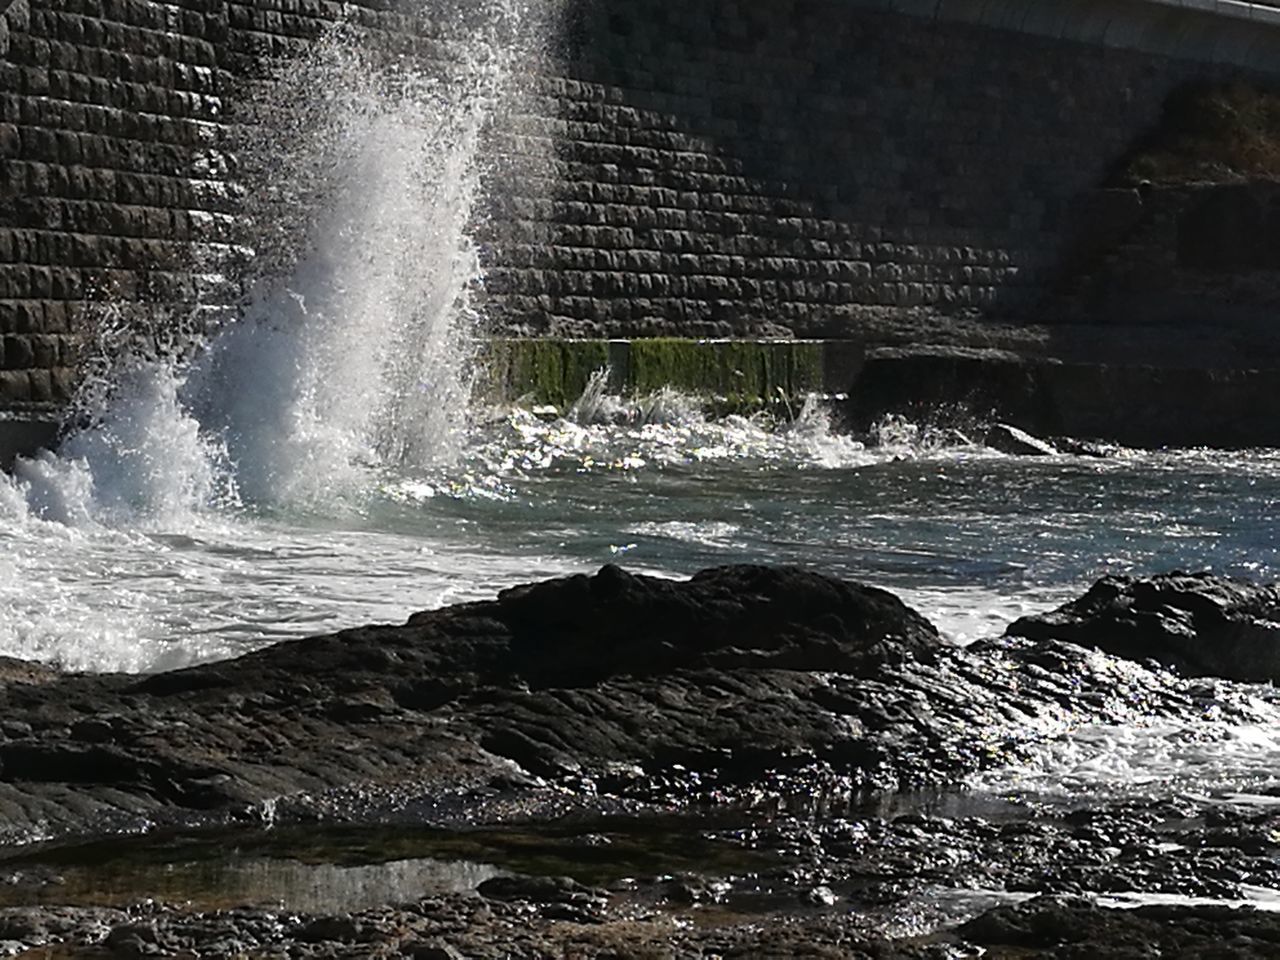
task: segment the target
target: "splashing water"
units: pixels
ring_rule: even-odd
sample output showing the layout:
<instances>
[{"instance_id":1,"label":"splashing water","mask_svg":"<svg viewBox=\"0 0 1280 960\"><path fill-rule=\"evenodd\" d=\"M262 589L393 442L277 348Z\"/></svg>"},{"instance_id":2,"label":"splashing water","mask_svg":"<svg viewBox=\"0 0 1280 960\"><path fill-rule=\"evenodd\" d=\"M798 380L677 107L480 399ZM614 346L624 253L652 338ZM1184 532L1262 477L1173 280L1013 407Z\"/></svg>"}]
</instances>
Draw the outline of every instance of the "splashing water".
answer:
<instances>
[{"instance_id":1,"label":"splashing water","mask_svg":"<svg viewBox=\"0 0 1280 960\"><path fill-rule=\"evenodd\" d=\"M326 91L318 121L298 134L277 166L282 188L272 202L310 220L289 231L310 238L285 280L271 280L243 317L213 342L193 372L191 397L202 423L225 441L243 497L254 503L323 504L362 491L371 465L422 466L448 461L456 455L469 393L469 284L479 273L468 230L476 197L480 134L506 69L490 38L478 38L448 75L424 74L400 61L385 69L371 62L361 47L334 39L322 45L311 62L272 89L273 99L258 109L292 134L293 102L310 90Z\"/></svg>"},{"instance_id":2,"label":"splashing water","mask_svg":"<svg viewBox=\"0 0 1280 960\"><path fill-rule=\"evenodd\" d=\"M453 462L465 441L478 267L474 241L486 125L519 100L518 82L555 20L555 0L440 0L423 11L421 51L384 50L378 38L339 26L239 106L234 128L247 234L238 282L248 293L234 319L209 332L196 314L141 326L121 308L105 308L62 449L18 464L12 477L1 476L0 651L80 668L142 670L231 655L270 638L316 632L335 617L371 619L388 597L381 589L354 586L372 557L356 548L342 573L321 570L334 549L295 525L358 515L387 474L439 469ZM431 584L412 603L431 607L447 600L453 587L433 560L414 546L424 562L399 564L408 573L419 569Z\"/></svg>"},{"instance_id":3,"label":"splashing water","mask_svg":"<svg viewBox=\"0 0 1280 960\"><path fill-rule=\"evenodd\" d=\"M252 185L245 204L253 245L244 282L251 292L238 317L200 343L174 344L172 331L132 330L109 309L98 332L101 350L76 403L78 429L57 454L20 464L3 497L6 509L64 523L172 527L208 511L245 504L328 512L358 503L380 471L433 467L454 461L465 436L475 315L469 299L479 268L470 230L476 217L484 128L512 93L513 66L531 52L530 26L547 22L546 10L508 0L476 0L452 10L465 41L446 41L444 61L388 55L351 29L337 28L303 61L288 64L260 93L240 123L241 165Z\"/></svg>"},{"instance_id":4,"label":"splashing water","mask_svg":"<svg viewBox=\"0 0 1280 960\"><path fill-rule=\"evenodd\" d=\"M702 419L701 406L697 399L669 387L663 387L650 394L636 397L626 397L610 392L610 376L607 368L596 371L590 376L581 396L571 405L565 417L568 421L585 426L604 424L678 424Z\"/></svg>"}]
</instances>

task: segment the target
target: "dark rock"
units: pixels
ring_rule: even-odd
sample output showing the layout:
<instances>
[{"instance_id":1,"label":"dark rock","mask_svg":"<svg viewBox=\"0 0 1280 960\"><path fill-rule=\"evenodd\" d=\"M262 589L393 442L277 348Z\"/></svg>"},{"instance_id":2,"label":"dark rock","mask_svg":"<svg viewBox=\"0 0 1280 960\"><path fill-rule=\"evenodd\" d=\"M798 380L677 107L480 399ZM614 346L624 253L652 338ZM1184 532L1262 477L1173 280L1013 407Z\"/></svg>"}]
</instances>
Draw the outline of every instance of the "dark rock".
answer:
<instances>
[{"instance_id":1,"label":"dark rock","mask_svg":"<svg viewBox=\"0 0 1280 960\"><path fill-rule=\"evenodd\" d=\"M0 739L0 802L11 839L171 826L402 819L436 825L481 824L631 803L683 809L698 803L839 803L863 791L942 786L967 773L1030 756L1026 720L1047 714L1084 723L1129 722L1124 706L1141 700L1151 717L1200 717L1205 696L1176 679L1135 671L1123 676L1077 646L1054 639L988 641L963 650L942 643L926 620L883 591L796 570L744 566L705 571L684 582L634 576L615 568L505 591L498 599L415 615L405 626L373 626L282 644L235 660L152 677L65 675L40 683L0 684L0 710L11 736ZM1224 719L1245 715L1237 700L1214 701Z\"/></svg>"},{"instance_id":2,"label":"dark rock","mask_svg":"<svg viewBox=\"0 0 1280 960\"><path fill-rule=\"evenodd\" d=\"M1051 456L1059 453L1052 445L1012 425L1001 423L992 426L987 430L984 439L986 446L1004 453L1021 456Z\"/></svg>"},{"instance_id":3,"label":"dark rock","mask_svg":"<svg viewBox=\"0 0 1280 960\"><path fill-rule=\"evenodd\" d=\"M503 591L491 614L513 633L500 666L504 672L519 676L532 686L585 686L618 675L650 675L689 667L770 667L807 670L848 668L861 656L888 640L910 649L926 649L938 643L937 629L890 593L792 568L740 566L706 570L683 582L633 575L609 564L594 577L578 576ZM410 619L410 624L429 622L430 613Z\"/></svg>"},{"instance_id":4,"label":"dark rock","mask_svg":"<svg viewBox=\"0 0 1280 960\"><path fill-rule=\"evenodd\" d=\"M1015 906L998 907L959 927L958 934L968 941L986 948L995 957L1033 956L1049 958L1117 958L1174 957L1190 959L1231 957L1246 960L1280 957L1280 915L1224 907L1149 907L1130 910L1103 909L1088 901L1043 897Z\"/></svg>"},{"instance_id":5,"label":"dark rock","mask_svg":"<svg viewBox=\"0 0 1280 960\"><path fill-rule=\"evenodd\" d=\"M8 910L0 913L0 940L34 942L47 938L49 934L47 921L36 912L20 910Z\"/></svg>"},{"instance_id":6,"label":"dark rock","mask_svg":"<svg viewBox=\"0 0 1280 960\"><path fill-rule=\"evenodd\" d=\"M99 717L92 717L74 724L70 728L71 738L87 743L109 743L116 739L116 725L112 722L113 718Z\"/></svg>"},{"instance_id":7,"label":"dark rock","mask_svg":"<svg viewBox=\"0 0 1280 960\"><path fill-rule=\"evenodd\" d=\"M1116 455L1120 448L1113 444L1065 437L1053 437L1050 443L1057 451L1075 456L1097 459L1103 459L1110 458Z\"/></svg>"},{"instance_id":8,"label":"dark rock","mask_svg":"<svg viewBox=\"0 0 1280 960\"><path fill-rule=\"evenodd\" d=\"M329 916L314 919L302 926L295 935L300 942L317 943L332 941L348 943L366 941L370 939L368 926L350 916Z\"/></svg>"},{"instance_id":9,"label":"dark rock","mask_svg":"<svg viewBox=\"0 0 1280 960\"><path fill-rule=\"evenodd\" d=\"M708 903L720 903L729 889L729 884L697 875L680 875L666 880L662 885L663 896L672 903L690 905Z\"/></svg>"},{"instance_id":10,"label":"dark rock","mask_svg":"<svg viewBox=\"0 0 1280 960\"><path fill-rule=\"evenodd\" d=\"M415 960L466 960L465 955L448 943L440 941L432 942L417 942L403 944L401 948L402 954Z\"/></svg>"},{"instance_id":11,"label":"dark rock","mask_svg":"<svg viewBox=\"0 0 1280 960\"><path fill-rule=\"evenodd\" d=\"M580 924L593 924L603 922L599 903L552 903L541 906L539 910L539 917L548 920L557 920Z\"/></svg>"},{"instance_id":12,"label":"dark rock","mask_svg":"<svg viewBox=\"0 0 1280 960\"><path fill-rule=\"evenodd\" d=\"M0 683L7 684L43 684L55 681L59 678L60 673L57 669L43 664L6 657L0 657Z\"/></svg>"},{"instance_id":13,"label":"dark rock","mask_svg":"<svg viewBox=\"0 0 1280 960\"><path fill-rule=\"evenodd\" d=\"M154 922L142 921L118 925L112 928L106 937L105 944L114 955L125 957L138 957L162 955L165 951L159 940L159 933Z\"/></svg>"},{"instance_id":14,"label":"dark rock","mask_svg":"<svg viewBox=\"0 0 1280 960\"><path fill-rule=\"evenodd\" d=\"M1053 947L1068 943L1078 943L1088 937L1088 928L1099 920L1098 911L1089 904L1047 897L1034 901L1028 906L1013 906L996 908L962 925L958 931L963 937L979 944L1024 947ZM1089 922L1083 925L1079 922L1086 916Z\"/></svg>"},{"instance_id":15,"label":"dark rock","mask_svg":"<svg viewBox=\"0 0 1280 960\"><path fill-rule=\"evenodd\" d=\"M608 894L585 886L569 877L529 876L496 876L481 883L477 889L481 895L491 900L508 901L524 901L534 903L581 903L605 898Z\"/></svg>"},{"instance_id":16,"label":"dark rock","mask_svg":"<svg viewBox=\"0 0 1280 960\"><path fill-rule=\"evenodd\" d=\"M834 906L838 899L829 886L819 885L808 890L802 898L803 902L812 906L825 907Z\"/></svg>"},{"instance_id":17,"label":"dark rock","mask_svg":"<svg viewBox=\"0 0 1280 960\"><path fill-rule=\"evenodd\" d=\"M1207 573L1191 574L1175 573L1144 578L1111 575L1097 582L1083 597L1046 614L1021 618L1008 628L1007 635L1042 640L1063 640L1135 660L1153 660L1193 675L1210 675L1255 682L1280 681L1280 591L1274 586L1261 586L1245 581Z\"/></svg>"},{"instance_id":18,"label":"dark rock","mask_svg":"<svg viewBox=\"0 0 1280 960\"><path fill-rule=\"evenodd\" d=\"M616 568L505 591L498 599L415 615L404 627L369 627L274 646L239 659L148 677L51 675L32 677L14 662L8 672L23 680L0 686L0 709L8 738L0 740L0 802L51 828L83 831L95 811L121 829L138 829L144 819L177 823L239 821L268 802L279 817L334 816L334 804L397 803L395 784L428 784L430 790L479 796L543 790L542 777L568 778L587 791L610 770L685 766L662 790L700 790L701 764L744 779L823 750L847 766L879 754L848 744L865 733L861 719L838 715L817 700L831 689L824 672L863 677L941 646L934 627L890 593L793 569L741 566L704 571L686 582L634 576ZM8 830L22 832L21 816L6 820ZM325 790L349 791L350 801L324 795ZM121 820L123 810L135 811L139 820ZM635 783L658 784L642 771Z\"/></svg>"}]
</instances>

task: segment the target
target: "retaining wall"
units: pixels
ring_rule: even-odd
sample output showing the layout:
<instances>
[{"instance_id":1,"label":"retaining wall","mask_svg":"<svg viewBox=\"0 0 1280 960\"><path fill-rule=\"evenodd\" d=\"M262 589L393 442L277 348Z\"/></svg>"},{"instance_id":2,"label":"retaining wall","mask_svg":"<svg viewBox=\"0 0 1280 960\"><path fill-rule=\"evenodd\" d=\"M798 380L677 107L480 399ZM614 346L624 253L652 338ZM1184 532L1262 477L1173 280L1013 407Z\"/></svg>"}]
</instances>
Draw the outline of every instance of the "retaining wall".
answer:
<instances>
[{"instance_id":1,"label":"retaining wall","mask_svg":"<svg viewBox=\"0 0 1280 960\"><path fill-rule=\"evenodd\" d=\"M1042 297L1075 230L1079 199L1158 116L1167 94L1182 82L1219 75L1221 66L965 23L882 12L846 2L751 2L638 0L621 8L598 4L579 9L565 77L551 79L526 130L553 138L559 163L549 197L541 184L515 181L502 211L490 276L501 322L540 333L651 335L668 332L719 336L785 329L799 336L849 336L876 315L906 311L1023 311Z\"/></svg>"},{"instance_id":2,"label":"retaining wall","mask_svg":"<svg viewBox=\"0 0 1280 960\"><path fill-rule=\"evenodd\" d=\"M201 297L202 254L221 241L236 208L212 153L221 114L219 52L228 35L223 0L180 0L165 4L127 0L17 1L2 14L8 30L7 50L0 59L0 406L66 399L87 304L106 301L153 306L196 303Z\"/></svg>"},{"instance_id":3,"label":"retaining wall","mask_svg":"<svg viewBox=\"0 0 1280 960\"><path fill-rule=\"evenodd\" d=\"M1031 318L1056 279L1087 212L1087 196L1135 138L1155 123L1167 94L1181 84L1277 64L1277 31L1269 25L1138 0L1054 3L1054 14L1026 3L883 0L640 0L623 5L574 0L567 11L561 63L536 78L519 112L490 132L495 164L485 229L486 308L495 332L599 336L772 334L874 339L903 317L924 337L958 313ZM234 301L241 191L224 154L230 108L268 59L300 53L327 23L348 16L387 36L430 36L430 18L407 17L376 0L347 5L320 0L15 0L0 19L0 407L65 400L88 307L111 300L141 315Z\"/></svg>"}]
</instances>

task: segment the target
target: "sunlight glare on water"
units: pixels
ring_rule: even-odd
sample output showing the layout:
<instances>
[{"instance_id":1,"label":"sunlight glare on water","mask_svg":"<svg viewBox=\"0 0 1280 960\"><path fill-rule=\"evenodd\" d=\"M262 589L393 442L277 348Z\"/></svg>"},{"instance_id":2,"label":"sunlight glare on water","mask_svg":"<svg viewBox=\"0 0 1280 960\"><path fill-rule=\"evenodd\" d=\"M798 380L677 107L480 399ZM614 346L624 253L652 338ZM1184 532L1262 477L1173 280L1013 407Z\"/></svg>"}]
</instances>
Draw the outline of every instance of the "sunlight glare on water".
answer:
<instances>
[{"instance_id":1,"label":"sunlight glare on water","mask_svg":"<svg viewBox=\"0 0 1280 960\"><path fill-rule=\"evenodd\" d=\"M513 583L620 562L638 570L674 575L731 562L792 563L893 588L959 642L997 635L1010 620L1075 596L1100 573L1206 567L1267 578L1277 567L1267 516L1280 484L1263 471L1244 477L1237 454L1225 468L1206 454L1136 454L1111 461L1019 459L976 448L871 448L831 432L818 411L800 425L775 426L762 420L707 421L693 411L669 423L544 421L515 409L495 416L474 431L457 462L429 468L369 468L367 489L328 515L304 505L223 504L181 513L168 508L135 513L95 492L83 458L46 457L25 465L0 490L5 517L0 652L91 669L147 670L229 655L277 640L374 621L397 622L416 610L488 596ZM1171 543L1163 532L1174 523L1195 533ZM1171 487L1192 488L1196 494L1172 498Z\"/></svg>"}]
</instances>

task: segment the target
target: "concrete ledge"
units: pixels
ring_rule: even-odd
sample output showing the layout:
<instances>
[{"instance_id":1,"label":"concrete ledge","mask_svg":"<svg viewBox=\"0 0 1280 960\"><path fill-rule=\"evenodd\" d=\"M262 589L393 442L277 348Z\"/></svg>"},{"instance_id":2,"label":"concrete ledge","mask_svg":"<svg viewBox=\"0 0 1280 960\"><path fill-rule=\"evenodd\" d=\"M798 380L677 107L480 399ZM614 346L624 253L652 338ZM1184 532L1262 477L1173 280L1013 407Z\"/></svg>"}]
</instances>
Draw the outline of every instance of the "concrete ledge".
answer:
<instances>
[{"instance_id":1,"label":"concrete ledge","mask_svg":"<svg viewBox=\"0 0 1280 960\"><path fill-rule=\"evenodd\" d=\"M1008 422L1036 434L1116 441L1135 446L1280 446L1280 393L1273 389L1280 371L1267 369L1202 368L1141 363L1075 362L999 349L955 346L868 347L856 340L755 341L662 339L634 340L505 339L488 342L483 353L485 385L491 399L550 405L563 412L579 397L594 372L607 369L612 392L642 396L667 385L704 398L711 413L798 409L804 398L815 393L839 400L843 414L854 429L864 430L886 413L904 413L920 421L947 415Z\"/></svg>"},{"instance_id":2,"label":"concrete ledge","mask_svg":"<svg viewBox=\"0 0 1280 960\"><path fill-rule=\"evenodd\" d=\"M1027 357L1005 351L937 348L885 348L869 351L851 392L846 411L854 428L864 428L890 411L925 420L945 410L981 421L999 419L1036 434L1114 441L1137 447L1272 447L1280 445L1280 393L1274 389L1280 371L1268 369L1217 369L1106 363L1067 363L1056 359Z\"/></svg>"},{"instance_id":3,"label":"concrete ledge","mask_svg":"<svg viewBox=\"0 0 1280 960\"><path fill-rule=\"evenodd\" d=\"M7 471L11 469L16 458L20 456L29 457L44 449L51 449L56 445L60 424L59 418L51 414L18 414L0 415L0 470Z\"/></svg>"}]
</instances>

